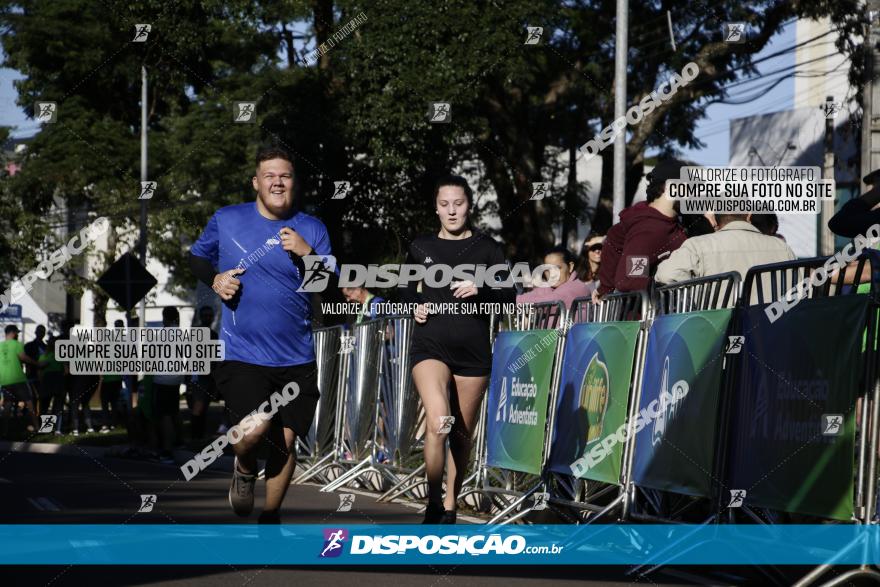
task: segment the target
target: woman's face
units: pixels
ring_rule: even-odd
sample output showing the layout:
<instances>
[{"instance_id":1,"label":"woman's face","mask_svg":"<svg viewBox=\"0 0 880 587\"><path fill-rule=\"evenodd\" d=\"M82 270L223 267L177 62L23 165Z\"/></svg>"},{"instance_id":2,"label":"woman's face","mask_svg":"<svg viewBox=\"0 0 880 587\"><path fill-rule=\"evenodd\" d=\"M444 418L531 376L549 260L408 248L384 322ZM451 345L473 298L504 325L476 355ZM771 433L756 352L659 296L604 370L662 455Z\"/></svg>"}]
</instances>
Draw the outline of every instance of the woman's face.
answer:
<instances>
[{"instance_id":1,"label":"woman's face","mask_svg":"<svg viewBox=\"0 0 880 587\"><path fill-rule=\"evenodd\" d=\"M544 264L558 268L558 273L554 270L550 270L545 274L544 279L548 281L548 285L555 288L562 284L567 282L571 274L572 268L571 264L565 262L562 254L556 253L551 253L544 257ZM557 279L553 278L558 275Z\"/></svg>"},{"instance_id":2,"label":"woman's face","mask_svg":"<svg viewBox=\"0 0 880 587\"><path fill-rule=\"evenodd\" d=\"M587 248L590 262L599 263L601 260L601 253L604 237L598 236L586 241L584 246Z\"/></svg>"},{"instance_id":3,"label":"woman's face","mask_svg":"<svg viewBox=\"0 0 880 587\"><path fill-rule=\"evenodd\" d=\"M457 186L444 186L439 189L435 202L437 211L441 224L446 231L455 233L461 231L466 226L467 218L469 211L468 200L463 189Z\"/></svg>"}]
</instances>

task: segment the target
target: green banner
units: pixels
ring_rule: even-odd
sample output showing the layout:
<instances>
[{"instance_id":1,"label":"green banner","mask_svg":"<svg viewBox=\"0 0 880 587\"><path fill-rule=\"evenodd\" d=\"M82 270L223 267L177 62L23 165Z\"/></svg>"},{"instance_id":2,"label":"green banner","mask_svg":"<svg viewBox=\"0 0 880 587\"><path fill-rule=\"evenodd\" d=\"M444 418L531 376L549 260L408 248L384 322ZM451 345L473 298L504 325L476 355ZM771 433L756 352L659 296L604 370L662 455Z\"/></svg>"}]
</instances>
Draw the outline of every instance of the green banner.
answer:
<instances>
[{"instance_id":1,"label":"green banner","mask_svg":"<svg viewBox=\"0 0 880 587\"><path fill-rule=\"evenodd\" d=\"M609 322L605 323L587 323L574 325L567 334L556 411L555 431L549 464L552 471L581 478L610 483L619 483L624 442L620 441L621 429L625 424L632 377L634 357L640 326L640 322Z\"/></svg>"},{"instance_id":2,"label":"green banner","mask_svg":"<svg viewBox=\"0 0 880 587\"><path fill-rule=\"evenodd\" d=\"M854 514L855 444L855 407L860 385L864 385L862 343L869 303L867 295L849 295L836 297L802 300L771 324L762 307L747 308L743 316L744 347L738 358L741 362L733 409L732 448L729 490L744 491L744 504L841 520L850 520Z\"/></svg>"},{"instance_id":3,"label":"green banner","mask_svg":"<svg viewBox=\"0 0 880 587\"><path fill-rule=\"evenodd\" d=\"M648 339L638 416L632 477L636 485L702 497L710 497L717 428L718 404L728 325L732 314L730 308L659 316L654 321Z\"/></svg>"},{"instance_id":4,"label":"green banner","mask_svg":"<svg viewBox=\"0 0 880 587\"><path fill-rule=\"evenodd\" d=\"M527 473L540 474L545 436L546 416L552 378L553 361L559 338L559 332L555 330L534 330L530 331L507 331L499 333L494 344L493 361L488 400L488 423L487 465Z\"/></svg>"}]
</instances>

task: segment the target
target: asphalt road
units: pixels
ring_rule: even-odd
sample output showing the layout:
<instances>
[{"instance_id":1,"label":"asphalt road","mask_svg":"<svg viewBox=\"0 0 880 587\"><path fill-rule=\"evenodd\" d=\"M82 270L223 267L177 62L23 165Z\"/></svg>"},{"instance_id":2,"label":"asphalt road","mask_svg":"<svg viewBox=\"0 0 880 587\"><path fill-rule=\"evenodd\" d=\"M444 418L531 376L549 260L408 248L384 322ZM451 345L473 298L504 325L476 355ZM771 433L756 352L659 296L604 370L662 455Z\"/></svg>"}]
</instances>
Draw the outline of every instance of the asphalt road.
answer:
<instances>
[{"instance_id":1,"label":"asphalt road","mask_svg":"<svg viewBox=\"0 0 880 587\"><path fill-rule=\"evenodd\" d=\"M235 517L227 502L229 473L205 471L186 483L175 466L100 456L102 451L74 448L75 454L38 454L14 450L0 450L0 520L5 524L123 524L177 523L182 524L255 524L256 513L249 518ZM493 566L489 567L340 567L330 570L325 567L280 567L227 565L223 566L152 566L148 567L88 566L0 567L0 585L53 586L161 585L165 586L274 585L380 585L432 587L456 585L504 587L585 583L599 585L769 584L762 577L747 569L678 568L643 577L626 575L628 567ZM351 512L336 512L340 500L336 494L320 493L316 485L292 485L285 500L283 522L332 525L410 523L421 522L419 510L404 504L377 504L374 497L357 492ZM155 494L158 498L152 512L138 513L142 494ZM258 509L263 500L263 483L257 482L256 504ZM793 580L806 569L786 569Z\"/></svg>"}]
</instances>

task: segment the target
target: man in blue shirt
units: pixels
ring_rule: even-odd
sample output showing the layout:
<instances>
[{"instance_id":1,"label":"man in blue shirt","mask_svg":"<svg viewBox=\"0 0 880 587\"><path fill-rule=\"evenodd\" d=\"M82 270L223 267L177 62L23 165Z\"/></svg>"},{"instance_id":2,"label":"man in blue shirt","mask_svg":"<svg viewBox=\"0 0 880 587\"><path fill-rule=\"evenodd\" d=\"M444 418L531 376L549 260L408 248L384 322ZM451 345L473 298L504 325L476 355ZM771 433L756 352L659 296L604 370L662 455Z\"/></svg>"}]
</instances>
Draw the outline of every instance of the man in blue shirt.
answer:
<instances>
[{"instance_id":1,"label":"man in blue shirt","mask_svg":"<svg viewBox=\"0 0 880 587\"><path fill-rule=\"evenodd\" d=\"M224 207L216 212L191 250L190 259L194 274L218 293L223 303L219 337L225 344L225 359L213 371L214 379L223 398L232 423L237 423L291 383L296 385L296 399L279 407L271 421L260 421L256 427L242 426L243 435L230 436L236 457L229 497L230 505L238 516L248 516L253 508L253 495L257 469L256 449L262 436L267 435L270 447L265 469L266 499L259 523L280 523L279 511L295 468L295 439L308 433L318 400L317 375L311 328L311 308L308 292L300 291L304 272L302 257L309 255L331 255L326 226L316 218L293 209L293 165L291 157L282 149L266 149L258 154L253 186L257 193L256 201Z\"/></svg>"}]
</instances>

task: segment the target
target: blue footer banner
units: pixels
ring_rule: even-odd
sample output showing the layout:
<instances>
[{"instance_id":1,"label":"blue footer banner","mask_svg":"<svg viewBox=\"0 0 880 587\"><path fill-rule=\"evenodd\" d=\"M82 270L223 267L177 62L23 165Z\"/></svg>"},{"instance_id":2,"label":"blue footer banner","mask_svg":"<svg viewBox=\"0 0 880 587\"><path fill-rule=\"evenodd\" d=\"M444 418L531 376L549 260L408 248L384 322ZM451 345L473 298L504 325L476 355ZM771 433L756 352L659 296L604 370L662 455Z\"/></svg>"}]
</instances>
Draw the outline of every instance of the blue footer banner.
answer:
<instances>
[{"instance_id":1,"label":"blue footer banner","mask_svg":"<svg viewBox=\"0 0 880 587\"><path fill-rule=\"evenodd\" d=\"M599 565L669 564L689 565L880 564L878 526L828 525L797 525L777 526L755 525L587 525L481 526L363 525L341 526L299 525L262 526L228 525L55 525L0 525L0 564L164 565L185 564L214 565L399 565L464 565L522 564Z\"/></svg>"}]
</instances>

